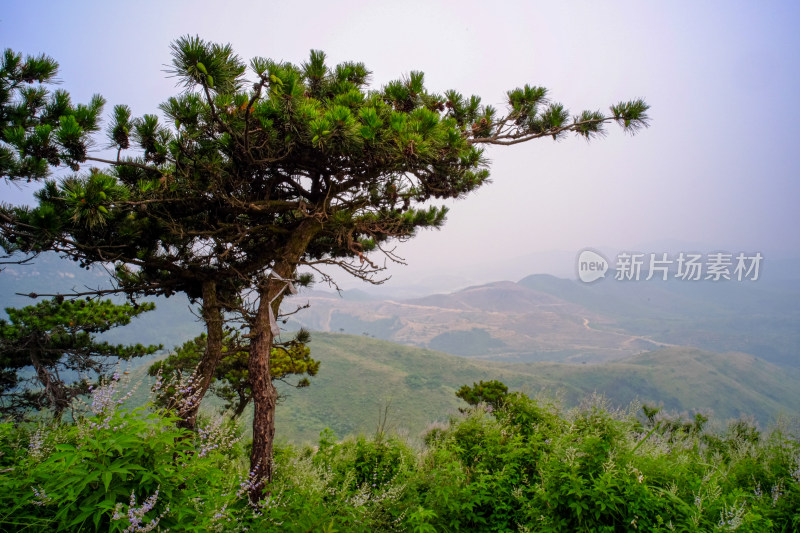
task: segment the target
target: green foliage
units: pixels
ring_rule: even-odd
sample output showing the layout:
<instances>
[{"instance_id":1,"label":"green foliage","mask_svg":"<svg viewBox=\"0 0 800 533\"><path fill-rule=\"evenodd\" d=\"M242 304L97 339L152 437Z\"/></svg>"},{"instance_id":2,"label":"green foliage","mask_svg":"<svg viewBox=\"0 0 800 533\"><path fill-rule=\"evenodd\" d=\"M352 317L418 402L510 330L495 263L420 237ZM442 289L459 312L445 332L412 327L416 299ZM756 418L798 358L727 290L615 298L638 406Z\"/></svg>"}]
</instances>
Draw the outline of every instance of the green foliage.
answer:
<instances>
[{"instance_id":1,"label":"green foliage","mask_svg":"<svg viewBox=\"0 0 800 533\"><path fill-rule=\"evenodd\" d=\"M239 332L234 330L227 330L223 339L222 358L216 367L211 389L216 395L225 401L224 409L230 411L235 418L241 415L252 398L248 369L249 341L243 338ZM207 347L207 336L203 334L178 347L166 358L158 361L149 367L148 373L152 376L161 375L163 386L158 396L157 404L166 406L179 397L178 391L181 382L189 377L197 367ZM310 348L305 344L311 339L307 332L301 330L293 340L273 346L270 357L270 369L272 378L286 382L291 376L315 376L321 364L310 357ZM311 384L307 377L302 377L293 384L300 389Z\"/></svg>"},{"instance_id":2,"label":"green foliage","mask_svg":"<svg viewBox=\"0 0 800 533\"><path fill-rule=\"evenodd\" d=\"M514 392L494 417L482 410L473 410L464 419L452 421L451 428L433 439L421 472L420 508L432 512L426 523L436 530L529 531L792 531L797 527L798 513L793 509L800 501L800 442L780 429L773 430L766 441L753 426L738 420L721 437L705 432L702 416L687 423L658 424L649 433L641 433L642 425L631 412L615 411L601 400L564 413Z\"/></svg>"},{"instance_id":3,"label":"green foliage","mask_svg":"<svg viewBox=\"0 0 800 533\"><path fill-rule=\"evenodd\" d=\"M495 380L485 382L473 383L472 387L464 385L456 392L456 396L467 402L470 406L475 406L481 403L486 404L494 410L498 410L504 403L508 392L508 388L504 383Z\"/></svg>"},{"instance_id":4,"label":"green foliage","mask_svg":"<svg viewBox=\"0 0 800 533\"><path fill-rule=\"evenodd\" d=\"M117 345L97 340L95 336L112 328L130 323L131 319L146 311L154 309L154 303L145 303L135 307L129 304L118 305L108 300L103 301L55 298L19 309L6 308L10 321L0 319L0 413L20 416L30 409L51 408L59 417L72 399L88 391L91 381L109 372L117 362L154 353L161 346Z\"/></svg>"},{"instance_id":5,"label":"green foliage","mask_svg":"<svg viewBox=\"0 0 800 533\"><path fill-rule=\"evenodd\" d=\"M378 436L373 441L362 436L336 444L322 438L319 449L314 459L315 463L325 467L333 474L337 481L347 484L353 490L365 486L372 490L403 480L413 468L415 461L413 452L399 438Z\"/></svg>"},{"instance_id":6,"label":"green foliage","mask_svg":"<svg viewBox=\"0 0 800 533\"><path fill-rule=\"evenodd\" d=\"M50 168L65 164L76 170L86 159L88 136L98 130L99 117L105 101L96 94L87 105L81 104L73 105L68 94L63 91L48 92L47 85L55 83L59 65L51 58L44 55L24 57L7 48L0 59L0 177L12 180L24 179L29 181L46 177Z\"/></svg>"},{"instance_id":7,"label":"green foliage","mask_svg":"<svg viewBox=\"0 0 800 533\"><path fill-rule=\"evenodd\" d=\"M658 413L650 430L632 411L611 409L603 399L590 398L580 407L567 411L513 391L493 414L477 408L452 419L423 450L415 450L395 436L337 438L329 429L321 434L317 447L277 447L274 481L262 500L251 505L246 494L253 477L245 468L246 447L240 446L235 428L218 419L201 426L196 435L175 427L177 420L170 412L120 408L120 385L114 380L92 390L90 411L73 424L28 425L0 424L0 529L15 531L143 531L147 530L300 532L305 531L454 531L692 531L790 532L800 526L800 441L785 425L762 433L747 419L732 421L724 432L712 433L705 428L689 433L679 424L660 424L666 415Z\"/></svg>"},{"instance_id":8,"label":"green foliage","mask_svg":"<svg viewBox=\"0 0 800 533\"><path fill-rule=\"evenodd\" d=\"M236 479L227 476L231 452L237 444L228 431L212 426L194 440L186 430L175 428L176 418L167 412L156 413L143 408L131 410L118 408L125 396L120 397L118 382L111 380L94 390L89 413L71 425L61 424L11 431L8 424L0 425L0 449L3 457L10 456L15 459L0 480L0 529L38 531L146 531L146 527L179 528L183 531L208 531L216 511L237 492Z\"/></svg>"}]
</instances>

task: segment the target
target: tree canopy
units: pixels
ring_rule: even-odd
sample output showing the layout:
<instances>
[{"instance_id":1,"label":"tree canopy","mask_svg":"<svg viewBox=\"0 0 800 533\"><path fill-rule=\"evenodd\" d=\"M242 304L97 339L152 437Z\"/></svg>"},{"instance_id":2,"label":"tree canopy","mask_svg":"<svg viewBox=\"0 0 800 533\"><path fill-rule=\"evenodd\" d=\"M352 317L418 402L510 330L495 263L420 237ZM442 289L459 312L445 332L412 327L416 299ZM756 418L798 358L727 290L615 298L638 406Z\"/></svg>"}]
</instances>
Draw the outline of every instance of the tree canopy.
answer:
<instances>
[{"instance_id":1,"label":"tree canopy","mask_svg":"<svg viewBox=\"0 0 800 533\"><path fill-rule=\"evenodd\" d=\"M490 407L493 411L501 408L508 394L508 387L502 382L495 380L491 380L486 382L482 381L475 383L472 386L464 385L456 392L456 396L465 401L471 406L476 406L483 403Z\"/></svg>"}]
</instances>

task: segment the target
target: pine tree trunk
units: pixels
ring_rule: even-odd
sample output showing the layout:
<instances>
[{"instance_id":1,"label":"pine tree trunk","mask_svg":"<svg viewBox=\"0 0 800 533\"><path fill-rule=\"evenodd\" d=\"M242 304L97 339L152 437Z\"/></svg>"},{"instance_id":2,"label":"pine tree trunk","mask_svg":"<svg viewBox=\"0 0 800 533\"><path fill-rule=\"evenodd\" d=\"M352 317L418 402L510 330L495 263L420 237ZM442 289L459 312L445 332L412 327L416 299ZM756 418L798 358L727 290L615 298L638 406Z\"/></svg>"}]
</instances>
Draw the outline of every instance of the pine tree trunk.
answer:
<instances>
[{"instance_id":1,"label":"pine tree trunk","mask_svg":"<svg viewBox=\"0 0 800 533\"><path fill-rule=\"evenodd\" d=\"M272 479L273 463L273 446L275 426L275 410L278 395L273 383L270 368L270 357L274 339L269 318L270 307L277 318L287 282L270 276L263 285L259 287L259 305L254 319L250 326L250 346L248 368L254 406L253 435L250 470L251 480L249 495L251 502L256 503L262 499L265 489ZM314 236L321 227L318 221L311 219L306 219L297 227L291 240L282 251L282 258L273 268L273 272L285 280L293 278L298 264Z\"/></svg>"},{"instance_id":2,"label":"pine tree trunk","mask_svg":"<svg viewBox=\"0 0 800 533\"><path fill-rule=\"evenodd\" d=\"M244 412L250 400L250 398L245 395L242 391L238 391L238 401L236 405L236 408L232 416L233 419L238 419Z\"/></svg>"},{"instance_id":3,"label":"pine tree trunk","mask_svg":"<svg viewBox=\"0 0 800 533\"><path fill-rule=\"evenodd\" d=\"M44 388L50 407L53 410L55 419L60 419L64 410L69 406L69 401L66 395L63 382L53 376L42 362L36 349L30 350L30 358L33 366L37 374L38 379Z\"/></svg>"},{"instance_id":4,"label":"pine tree trunk","mask_svg":"<svg viewBox=\"0 0 800 533\"><path fill-rule=\"evenodd\" d=\"M253 430L253 439L250 463L251 478L250 501L255 503L263 498L264 490L272 477L273 446L275 426L275 408L277 400L277 392L272 381L270 370L270 358L272 345L274 340L269 318L269 306L273 305L273 311L276 315L282 298L278 297L274 303L270 303L282 286L282 282L271 278L267 286L259 291L259 306L251 330L249 361L249 373L254 407Z\"/></svg>"},{"instance_id":5,"label":"pine tree trunk","mask_svg":"<svg viewBox=\"0 0 800 533\"><path fill-rule=\"evenodd\" d=\"M177 426L189 429L195 429L200 404L213 379L216 368L222 356L223 330L223 320L221 308L218 300L216 283L211 279L203 282L203 298L202 315L206 325L207 333L207 340L205 352L194 374L192 385L185 394L178 412L181 420Z\"/></svg>"}]
</instances>

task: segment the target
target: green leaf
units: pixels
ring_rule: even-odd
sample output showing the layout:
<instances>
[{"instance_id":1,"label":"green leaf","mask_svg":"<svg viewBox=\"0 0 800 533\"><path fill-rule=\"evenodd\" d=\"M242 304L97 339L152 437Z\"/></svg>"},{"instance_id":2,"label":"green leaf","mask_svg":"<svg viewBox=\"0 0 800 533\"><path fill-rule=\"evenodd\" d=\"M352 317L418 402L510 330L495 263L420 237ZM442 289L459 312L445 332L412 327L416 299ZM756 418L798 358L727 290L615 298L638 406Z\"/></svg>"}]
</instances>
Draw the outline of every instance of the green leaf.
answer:
<instances>
[{"instance_id":1,"label":"green leaf","mask_svg":"<svg viewBox=\"0 0 800 533\"><path fill-rule=\"evenodd\" d=\"M102 480L105 490L108 491L110 483L113 477L113 473L110 471L106 471L101 474L102 478Z\"/></svg>"}]
</instances>

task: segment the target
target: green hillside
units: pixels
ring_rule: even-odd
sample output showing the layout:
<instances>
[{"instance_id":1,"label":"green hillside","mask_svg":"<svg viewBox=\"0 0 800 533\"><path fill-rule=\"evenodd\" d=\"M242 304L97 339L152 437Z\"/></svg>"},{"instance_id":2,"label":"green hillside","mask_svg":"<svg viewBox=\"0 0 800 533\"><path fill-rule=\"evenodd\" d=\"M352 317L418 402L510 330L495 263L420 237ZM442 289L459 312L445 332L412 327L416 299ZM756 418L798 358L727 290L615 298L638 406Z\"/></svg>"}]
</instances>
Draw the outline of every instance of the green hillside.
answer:
<instances>
[{"instance_id":1,"label":"green hillside","mask_svg":"<svg viewBox=\"0 0 800 533\"><path fill-rule=\"evenodd\" d=\"M733 353L720 354L689 348L667 348L638 355L621 361L594 365L572 365L552 363L491 363L397 344L366 337L314 332L311 345L314 357L322 362L320 372L307 390L282 390L287 396L277 412L277 434L280 439L297 442L314 441L324 427L330 427L339 437L354 433L371 433L375 431L384 410L388 407L388 427L416 439L430 422L444 419L462 405L453 393L459 386L481 380L499 379L514 389L533 395L542 392L562 399L567 406L576 404L595 391L608 397L613 403L623 406L637 399L645 403L660 404L672 411L713 410L716 419L736 418L742 415L752 415L765 425L781 414L798 415L800 403L800 373L773 365L750 355Z\"/></svg>"}]
</instances>

